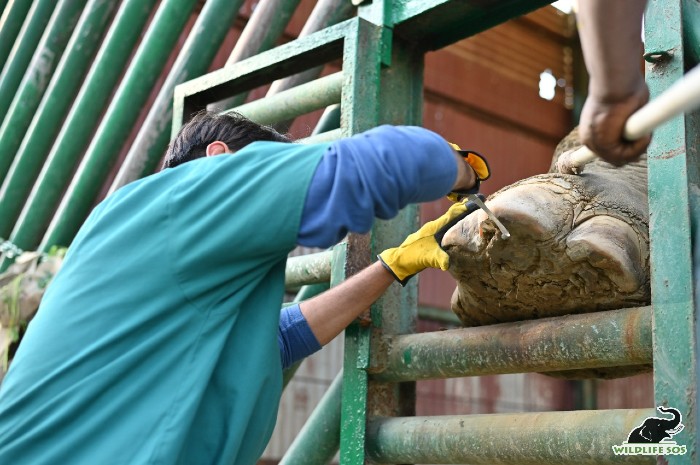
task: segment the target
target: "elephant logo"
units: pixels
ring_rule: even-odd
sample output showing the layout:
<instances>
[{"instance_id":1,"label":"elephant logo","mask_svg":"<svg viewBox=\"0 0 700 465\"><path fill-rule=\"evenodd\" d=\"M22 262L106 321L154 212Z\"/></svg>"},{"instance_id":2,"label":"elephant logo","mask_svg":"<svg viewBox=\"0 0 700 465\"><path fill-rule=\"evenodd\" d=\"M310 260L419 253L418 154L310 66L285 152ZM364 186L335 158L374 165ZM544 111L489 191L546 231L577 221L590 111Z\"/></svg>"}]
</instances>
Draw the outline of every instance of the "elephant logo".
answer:
<instances>
[{"instance_id":1,"label":"elephant logo","mask_svg":"<svg viewBox=\"0 0 700 465\"><path fill-rule=\"evenodd\" d=\"M627 444L653 444L664 443L673 436L679 433L683 430L682 417L681 413L675 408L666 408L658 405L657 410L664 414L672 414L672 418L647 417L642 424L632 430L627 439Z\"/></svg>"}]
</instances>

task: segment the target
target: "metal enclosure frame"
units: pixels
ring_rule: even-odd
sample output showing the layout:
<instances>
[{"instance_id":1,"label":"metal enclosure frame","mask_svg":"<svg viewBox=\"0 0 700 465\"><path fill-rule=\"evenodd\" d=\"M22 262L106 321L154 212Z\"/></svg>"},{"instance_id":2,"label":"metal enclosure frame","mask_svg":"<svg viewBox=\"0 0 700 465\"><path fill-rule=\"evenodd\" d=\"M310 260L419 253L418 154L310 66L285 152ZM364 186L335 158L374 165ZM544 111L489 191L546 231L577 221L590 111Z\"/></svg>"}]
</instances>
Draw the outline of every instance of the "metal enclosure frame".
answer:
<instances>
[{"instance_id":1,"label":"metal enclosure frame","mask_svg":"<svg viewBox=\"0 0 700 465\"><path fill-rule=\"evenodd\" d=\"M339 442L341 464L350 465L369 463L513 463L524 464L613 463L656 463L655 457L626 457L612 455L611 444L620 444L631 430L656 411L644 409L413 418L416 379L608 366L650 362L654 356L655 403L678 408L684 415L685 430L673 438L688 447L686 456L666 456L662 462L676 465L697 463L698 426L697 392L698 374L698 333L691 234L699 225L697 152L697 114L678 119L658 131L649 152L649 188L653 307L632 309L411 336L417 317L417 290L415 278L405 289L394 286L371 308L371 324L354 323L346 331L346 348L341 392L337 380L314 418L334 424L340 411L339 441L336 428L305 428L282 463L327 463ZM428 50L439 48L549 3L545 1L378 0L360 6L357 17L175 87L173 133L177 131L190 114L208 105L316 66L342 58L342 74L279 94L274 106L282 108L278 121L335 103L341 103L341 129L309 138L308 142L352 135L381 124L421 124L423 55ZM680 77L685 67L683 13L697 16L695 3L685 0L651 0L647 23L647 50L673 50L670 60L651 64L647 74L653 95ZM418 226L416 206L404 209L393 221L377 221L370 236L353 235L334 252L304 260L320 260L330 271L332 284L368 265L374 253L395 245ZM257 111L268 112L264 119L269 124L269 99L239 108L254 119ZM523 356L531 343L550 348L548 354L536 360ZM494 343L504 331L521 336L510 347ZM303 277L289 277L296 285L318 282L318 277ZM589 346L594 322L606 331ZM489 355L481 361L469 360L469 353ZM557 333L547 330L563 323L568 330ZM460 363L450 361L461 350ZM537 341L525 335L539 333Z\"/></svg>"}]
</instances>

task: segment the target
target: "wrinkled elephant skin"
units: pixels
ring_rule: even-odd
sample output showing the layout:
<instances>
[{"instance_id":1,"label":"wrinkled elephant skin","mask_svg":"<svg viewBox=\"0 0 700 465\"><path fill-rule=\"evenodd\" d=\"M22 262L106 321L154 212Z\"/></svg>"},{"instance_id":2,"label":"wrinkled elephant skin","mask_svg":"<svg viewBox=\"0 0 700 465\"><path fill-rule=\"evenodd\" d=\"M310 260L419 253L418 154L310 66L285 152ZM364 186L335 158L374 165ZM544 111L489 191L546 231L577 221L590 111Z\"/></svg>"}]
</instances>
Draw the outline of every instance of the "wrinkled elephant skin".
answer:
<instances>
[{"instance_id":1,"label":"wrinkled elephant skin","mask_svg":"<svg viewBox=\"0 0 700 465\"><path fill-rule=\"evenodd\" d=\"M512 235L507 241L483 211L475 212L450 229L441 242L450 257L450 272L459 282L452 299L452 308L465 326L472 326L647 305L650 301L647 198L645 160L619 169L600 160L588 165L581 176L552 173L531 177L504 188L489 197L486 203ZM648 365L615 371L611 369L579 371L575 377L615 377L648 370ZM558 148L555 157L576 144L577 136L574 131Z\"/></svg>"}]
</instances>

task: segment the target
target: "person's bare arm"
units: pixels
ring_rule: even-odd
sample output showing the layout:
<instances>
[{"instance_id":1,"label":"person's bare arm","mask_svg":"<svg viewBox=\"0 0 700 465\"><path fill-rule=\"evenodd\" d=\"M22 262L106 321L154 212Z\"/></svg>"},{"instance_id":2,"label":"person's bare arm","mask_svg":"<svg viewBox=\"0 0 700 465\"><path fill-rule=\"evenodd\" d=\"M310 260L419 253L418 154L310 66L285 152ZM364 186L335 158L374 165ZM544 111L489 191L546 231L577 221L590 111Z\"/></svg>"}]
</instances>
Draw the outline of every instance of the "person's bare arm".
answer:
<instances>
[{"instance_id":1,"label":"person's bare arm","mask_svg":"<svg viewBox=\"0 0 700 465\"><path fill-rule=\"evenodd\" d=\"M371 265L346 281L318 296L300 304L301 311L312 331L321 345L327 344L341 332L356 318L372 305L394 281L394 277L378 262Z\"/></svg>"},{"instance_id":2,"label":"person's bare arm","mask_svg":"<svg viewBox=\"0 0 700 465\"><path fill-rule=\"evenodd\" d=\"M300 304L300 310L319 343L323 346L333 339L375 302L396 279L380 262L376 262L341 284L315 297ZM474 186L476 180L474 172L470 166L455 151L455 157L458 168L458 174L453 189L468 189Z\"/></svg>"},{"instance_id":3,"label":"person's bare arm","mask_svg":"<svg viewBox=\"0 0 700 465\"><path fill-rule=\"evenodd\" d=\"M648 101L648 91L640 66L640 48L642 18L646 0L586 0L579 3L578 23L585 61L590 75L589 94L582 112L579 130L583 142L592 150L608 162L619 165L636 160L646 149L651 137L633 141L625 141L623 135L624 125L628 117Z\"/></svg>"}]
</instances>

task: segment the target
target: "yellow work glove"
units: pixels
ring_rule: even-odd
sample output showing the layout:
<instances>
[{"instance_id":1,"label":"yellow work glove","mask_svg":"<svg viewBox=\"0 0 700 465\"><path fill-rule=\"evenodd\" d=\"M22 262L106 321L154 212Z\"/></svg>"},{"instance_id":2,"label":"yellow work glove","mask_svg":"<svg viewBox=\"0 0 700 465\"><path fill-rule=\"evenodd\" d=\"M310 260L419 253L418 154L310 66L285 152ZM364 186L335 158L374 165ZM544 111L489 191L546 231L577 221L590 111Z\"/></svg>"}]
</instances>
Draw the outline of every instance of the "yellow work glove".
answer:
<instances>
[{"instance_id":1,"label":"yellow work glove","mask_svg":"<svg viewBox=\"0 0 700 465\"><path fill-rule=\"evenodd\" d=\"M479 208L474 202L461 202L453 204L448 211L436 220L426 223L416 232L408 236L400 246L386 250L377 256L387 270L394 275L395 278L403 287L412 276L427 268L438 268L442 270L447 270L449 266L449 257L441 246L441 241L445 233L459 221Z\"/></svg>"},{"instance_id":2,"label":"yellow work glove","mask_svg":"<svg viewBox=\"0 0 700 465\"><path fill-rule=\"evenodd\" d=\"M491 172L487 160L479 153L469 150L462 150L457 144L449 143L450 146L461 155L466 162L474 171L476 175L476 183L473 188L465 191L456 191L452 192L447 196L451 201L455 202L463 199L466 194L474 194L478 192L480 187L480 183L490 178Z\"/></svg>"}]
</instances>

